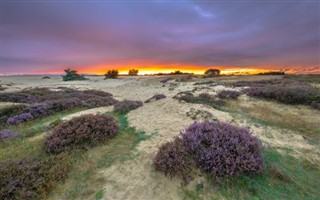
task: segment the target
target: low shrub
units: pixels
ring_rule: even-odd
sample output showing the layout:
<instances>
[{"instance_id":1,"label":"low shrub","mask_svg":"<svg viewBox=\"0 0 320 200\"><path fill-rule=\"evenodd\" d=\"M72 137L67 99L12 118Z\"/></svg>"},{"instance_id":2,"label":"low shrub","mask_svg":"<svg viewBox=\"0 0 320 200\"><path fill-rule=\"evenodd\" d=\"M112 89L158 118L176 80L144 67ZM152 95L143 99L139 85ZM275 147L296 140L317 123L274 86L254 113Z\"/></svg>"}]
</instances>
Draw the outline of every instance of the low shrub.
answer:
<instances>
[{"instance_id":1,"label":"low shrub","mask_svg":"<svg viewBox=\"0 0 320 200\"><path fill-rule=\"evenodd\" d=\"M98 96L96 97L92 97L84 101L84 105L88 106L90 108L105 106L108 106L113 105L118 102L118 101L111 97L102 97Z\"/></svg>"},{"instance_id":2,"label":"low shrub","mask_svg":"<svg viewBox=\"0 0 320 200\"><path fill-rule=\"evenodd\" d=\"M46 103L37 103L30 105L28 108L29 112L32 116L36 118L42 116L50 114L51 110L50 112L50 106Z\"/></svg>"},{"instance_id":3,"label":"low shrub","mask_svg":"<svg viewBox=\"0 0 320 200\"><path fill-rule=\"evenodd\" d=\"M57 99L59 100L45 101L45 104L51 109L49 110L56 111L61 111L73 108L79 107L83 105L82 101L78 98L74 97L76 98Z\"/></svg>"},{"instance_id":4,"label":"low shrub","mask_svg":"<svg viewBox=\"0 0 320 200\"><path fill-rule=\"evenodd\" d=\"M219 91L217 94L217 98L218 97L221 99L237 99L240 95L241 93L237 91L227 90L221 90L223 91Z\"/></svg>"},{"instance_id":5,"label":"low shrub","mask_svg":"<svg viewBox=\"0 0 320 200\"><path fill-rule=\"evenodd\" d=\"M73 98L77 98L83 101L89 99L89 98L102 97L108 97L112 98L111 94L107 92L92 90L87 90L81 91L69 88L63 87L59 87L58 90L51 90L47 88L37 88L29 89L18 92L10 93L6 93L2 95L0 95L0 101L10 102L25 103L40 103L48 101L59 100Z\"/></svg>"},{"instance_id":6,"label":"low shrub","mask_svg":"<svg viewBox=\"0 0 320 200\"><path fill-rule=\"evenodd\" d=\"M25 112L27 112L26 106L24 105L13 105L11 106L10 106L3 108L0 109L0 126L1 126L5 125L7 121L10 116L13 116L24 113Z\"/></svg>"},{"instance_id":7,"label":"low shrub","mask_svg":"<svg viewBox=\"0 0 320 200\"><path fill-rule=\"evenodd\" d=\"M4 130L0 131L0 142L8 139L12 139L18 137L19 135L19 134L13 131L9 130Z\"/></svg>"},{"instance_id":8,"label":"low shrub","mask_svg":"<svg viewBox=\"0 0 320 200\"><path fill-rule=\"evenodd\" d=\"M225 102L221 100L217 99L212 95L211 95L208 93L202 93L198 95L200 96L195 96L190 92L181 92L179 93L173 97L173 98L177 99L181 101L182 100L189 103L195 103L208 105L216 109L220 109L220 107L225 105Z\"/></svg>"},{"instance_id":9,"label":"low shrub","mask_svg":"<svg viewBox=\"0 0 320 200\"><path fill-rule=\"evenodd\" d=\"M156 170L163 172L166 176L171 177L171 178L177 176L184 178L186 182L191 176L192 171L195 167L195 164L192 158L192 157L188 151L185 147L181 138L175 138L175 140L171 142L166 143L161 146L155 158L154 157L154 162Z\"/></svg>"},{"instance_id":10,"label":"low shrub","mask_svg":"<svg viewBox=\"0 0 320 200\"><path fill-rule=\"evenodd\" d=\"M93 96L107 97L111 97L112 95L112 94L107 92L96 90L85 90L81 92L85 93L83 94L95 95Z\"/></svg>"},{"instance_id":11,"label":"low shrub","mask_svg":"<svg viewBox=\"0 0 320 200\"><path fill-rule=\"evenodd\" d=\"M116 79L118 76L118 72L119 74L118 70L112 69L113 70L108 70L105 75L105 79L110 79L108 78Z\"/></svg>"},{"instance_id":12,"label":"low shrub","mask_svg":"<svg viewBox=\"0 0 320 200\"><path fill-rule=\"evenodd\" d=\"M95 115L90 114L76 117L68 121L60 123L54 130L50 136L45 139L45 143L44 148L47 152L56 154L62 152L69 151L76 148L81 149L85 149L90 147L96 145L100 144L115 136L118 132L118 124L115 118L111 116L103 115Z\"/></svg>"},{"instance_id":13,"label":"low shrub","mask_svg":"<svg viewBox=\"0 0 320 200\"><path fill-rule=\"evenodd\" d=\"M148 103L152 101L153 100L157 100L155 101L166 98L167 97L163 94L157 94L153 96L144 102L144 103Z\"/></svg>"},{"instance_id":14,"label":"low shrub","mask_svg":"<svg viewBox=\"0 0 320 200\"><path fill-rule=\"evenodd\" d=\"M217 121L213 122L205 121L200 123L196 122L188 127L186 130L181 133L185 146L192 154L198 166L203 172L216 176L235 176L248 173L257 173L262 172L263 167L263 159L261 150L261 146L257 138L253 136L251 132L247 129L238 127L225 123Z\"/></svg>"},{"instance_id":15,"label":"low shrub","mask_svg":"<svg viewBox=\"0 0 320 200\"><path fill-rule=\"evenodd\" d=\"M51 157L41 160L34 158L25 158L20 160L8 161L6 162L0 161L0 199L45 199L49 191L56 186L58 182L65 179L69 170L68 158L62 155L60 156Z\"/></svg>"},{"instance_id":16,"label":"low shrub","mask_svg":"<svg viewBox=\"0 0 320 200\"><path fill-rule=\"evenodd\" d=\"M9 117L7 120L7 124L10 125L14 125L29 121L30 119L31 121L34 117L30 114L32 113L21 113L23 114L19 114L12 117Z\"/></svg>"},{"instance_id":17,"label":"low shrub","mask_svg":"<svg viewBox=\"0 0 320 200\"><path fill-rule=\"evenodd\" d=\"M212 95L208 93L202 93L200 94L199 94L198 98L203 101L208 102L215 100L215 97Z\"/></svg>"},{"instance_id":18,"label":"low shrub","mask_svg":"<svg viewBox=\"0 0 320 200\"><path fill-rule=\"evenodd\" d=\"M132 110L137 109L137 108L142 106L144 104L140 101L124 100L120 102L119 102L114 105L114 111L117 112L122 113L126 113Z\"/></svg>"},{"instance_id":19,"label":"low shrub","mask_svg":"<svg viewBox=\"0 0 320 200\"><path fill-rule=\"evenodd\" d=\"M275 85L260 87L253 87L246 89L242 90L248 95L254 97L262 98L279 101L279 102L287 104L299 104L310 105L315 102L316 102L320 103L320 91L317 89L309 85L303 84L281 85Z\"/></svg>"},{"instance_id":20,"label":"low shrub","mask_svg":"<svg viewBox=\"0 0 320 200\"><path fill-rule=\"evenodd\" d=\"M63 81L67 81L82 80L87 80L83 75L79 75L76 70L67 69L65 70L64 70L66 74L63 76L61 77L63 77Z\"/></svg>"}]
</instances>

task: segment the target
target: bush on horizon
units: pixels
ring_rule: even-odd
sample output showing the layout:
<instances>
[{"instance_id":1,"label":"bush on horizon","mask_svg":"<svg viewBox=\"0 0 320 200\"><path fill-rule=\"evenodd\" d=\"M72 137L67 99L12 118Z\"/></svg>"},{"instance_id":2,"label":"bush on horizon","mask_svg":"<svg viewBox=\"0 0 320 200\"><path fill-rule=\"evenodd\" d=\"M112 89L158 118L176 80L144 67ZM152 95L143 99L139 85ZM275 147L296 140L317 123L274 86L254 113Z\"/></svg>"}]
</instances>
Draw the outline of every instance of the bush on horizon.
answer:
<instances>
[{"instance_id":1,"label":"bush on horizon","mask_svg":"<svg viewBox=\"0 0 320 200\"><path fill-rule=\"evenodd\" d=\"M68 81L83 80L87 80L83 75L79 75L76 70L72 70L69 68L64 70L66 74L63 76L61 77L63 77L63 81Z\"/></svg>"},{"instance_id":2,"label":"bush on horizon","mask_svg":"<svg viewBox=\"0 0 320 200\"><path fill-rule=\"evenodd\" d=\"M106 115L96 115L88 114L73 118L71 120L61 123L54 129L52 134L45 139L44 150L49 153L58 154L62 152L66 152L75 149L87 149L93 146L101 144L114 137L118 132L119 126L117 121L114 117Z\"/></svg>"},{"instance_id":3,"label":"bush on horizon","mask_svg":"<svg viewBox=\"0 0 320 200\"><path fill-rule=\"evenodd\" d=\"M204 78L209 78L217 76L221 75L220 74L220 70L218 69L209 69L205 71L204 74Z\"/></svg>"},{"instance_id":4,"label":"bush on horizon","mask_svg":"<svg viewBox=\"0 0 320 200\"><path fill-rule=\"evenodd\" d=\"M139 70L135 69L130 69L128 73L129 76L137 76L139 72Z\"/></svg>"},{"instance_id":5,"label":"bush on horizon","mask_svg":"<svg viewBox=\"0 0 320 200\"><path fill-rule=\"evenodd\" d=\"M115 79L118 77L118 72L119 74L118 70L112 69L113 70L108 70L105 75L105 79L110 79L108 78Z\"/></svg>"},{"instance_id":6,"label":"bush on horizon","mask_svg":"<svg viewBox=\"0 0 320 200\"><path fill-rule=\"evenodd\" d=\"M132 110L137 109L137 108L142 106L144 104L140 101L124 100L119 102L114 105L114 111L116 112L123 113L127 113Z\"/></svg>"}]
</instances>

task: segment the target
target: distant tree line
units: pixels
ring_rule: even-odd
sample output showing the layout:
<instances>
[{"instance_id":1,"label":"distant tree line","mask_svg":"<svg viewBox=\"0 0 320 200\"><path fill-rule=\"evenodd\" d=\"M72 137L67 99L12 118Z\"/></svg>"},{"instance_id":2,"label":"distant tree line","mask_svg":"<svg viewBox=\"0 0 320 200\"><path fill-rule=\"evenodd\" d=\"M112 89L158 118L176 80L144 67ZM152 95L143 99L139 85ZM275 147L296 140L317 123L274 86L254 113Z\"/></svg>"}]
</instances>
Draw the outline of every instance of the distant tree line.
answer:
<instances>
[{"instance_id":1,"label":"distant tree line","mask_svg":"<svg viewBox=\"0 0 320 200\"><path fill-rule=\"evenodd\" d=\"M64 69L65 75L61 77L63 77L63 81L82 80L88 80L83 76L85 75L81 75L75 70L73 70L69 68L65 70ZM114 79L118 78L119 74L119 71L116 69L109 69L105 74L105 79ZM220 75L220 70L218 69L209 69L204 72L204 77L206 78L218 76ZM182 72L179 70L174 71L169 73L161 73L151 74L154 75L193 75L193 73L190 73ZM130 69L128 72L128 76L137 76L139 72L139 70L137 69Z\"/></svg>"}]
</instances>

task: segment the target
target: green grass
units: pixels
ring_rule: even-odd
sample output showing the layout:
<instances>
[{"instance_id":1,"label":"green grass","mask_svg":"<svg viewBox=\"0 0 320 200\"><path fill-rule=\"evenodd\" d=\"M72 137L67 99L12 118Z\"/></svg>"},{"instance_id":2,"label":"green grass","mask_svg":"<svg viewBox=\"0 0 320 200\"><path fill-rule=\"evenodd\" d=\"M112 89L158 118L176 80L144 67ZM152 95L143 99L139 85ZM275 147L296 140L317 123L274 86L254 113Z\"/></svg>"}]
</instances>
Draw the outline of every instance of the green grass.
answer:
<instances>
[{"instance_id":1,"label":"green grass","mask_svg":"<svg viewBox=\"0 0 320 200\"><path fill-rule=\"evenodd\" d=\"M269 200L280 199L290 199L294 200L307 199L314 200L319 199L320 195L320 192L318 188L320 188L320 166L309 162L309 161L297 159L291 156L280 154L274 149L265 149L264 155L265 159L264 173L260 175L250 175L231 178L215 179L207 175L207 181L208 187L213 189L210 196L213 196L218 199L220 198L225 199L265 199ZM196 184L190 189L183 189L183 195L184 199L203 199L204 191L198 189ZM277 176L270 168L272 165L276 167L284 178Z\"/></svg>"},{"instance_id":2,"label":"green grass","mask_svg":"<svg viewBox=\"0 0 320 200\"><path fill-rule=\"evenodd\" d=\"M9 161L15 159L20 159L29 156L43 157L47 156L42 150L43 145L45 137L40 137L36 139L30 139L33 137L48 132L47 128L50 123L60 119L65 116L79 111L79 109L74 109L76 110L72 110L54 114L50 116L43 117L29 122L14 126L11 126L7 129L13 130L21 134L18 138L6 141L0 143L0 160L5 161Z\"/></svg>"}]
</instances>

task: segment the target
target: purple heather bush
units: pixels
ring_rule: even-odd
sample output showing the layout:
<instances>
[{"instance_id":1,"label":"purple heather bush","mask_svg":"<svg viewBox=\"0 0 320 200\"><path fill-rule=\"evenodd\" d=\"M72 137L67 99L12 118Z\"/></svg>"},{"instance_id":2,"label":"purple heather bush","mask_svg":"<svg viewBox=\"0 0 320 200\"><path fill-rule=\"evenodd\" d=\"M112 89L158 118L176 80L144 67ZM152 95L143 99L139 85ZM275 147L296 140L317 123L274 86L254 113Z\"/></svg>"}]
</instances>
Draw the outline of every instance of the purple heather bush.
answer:
<instances>
[{"instance_id":1,"label":"purple heather bush","mask_svg":"<svg viewBox=\"0 0 320 200\"><path fill-rule=\"evenodd\" d=\"M114 111L117 112L122 113L126 113L132 110L137 109L137 108L142 106L144 104L140 101L124 100L120 102L119 102L114 105Z\"/></svg>"},{"instance_id":2,"label":"purple heather bush","mask_svg":"<svg viewBox=\"0 0 320 200\"><path fill-rule=\"evenodd\" d=\"M26 112L27 110L25 105L14 105L0 109L0 126L1 126L5 125L7 121L10 116L13 116Z\"/></svg>"},{"instance_id":3,"label":"purple heather bush","mask_svg":"<svg viewBox=\"0 0 320 200\"><path fill-rule=\"evenodd\" d=\"M40 160L32 157L26 158L20 160L6 161L0 161L0 199L10 199L14 200L23 199L45 199L49 191L57 185L59 181L63 181L67 176L67 174L70 168L68 157L64 155L58 156L50 157Z\"/></svg>"},{"instance_id":4,"label":"purple heather bush","mask_svg":"<svg viewBox=\"0 0 320 200\"><path fill-rule=\"evenodd\" d=\"M180 138L175 138L175 140L171 142L166 143L161 146L155 158L154 157L154 162L156 170L163 172L166 176L171 177L178 176L182 177L186 182L191 176L192 171L195 167L195 163L192 157L189 152L184 145L182 139Z\"/></svg>"},{"instance_id":5,"label":"purple heather bush","mask_svg":"<svg viewBox=\"0 0 320 200\"><path fill-rule=\"evenodd\" d=\"M217 96L221 99L237 99L240 95L241 93L237 91L227 90L221 90L223 91L219 91L217 94Z\"/></svg>"},{"instance_id":6,"label":"purple heather bush","mask_svg":"<svg viewBox=\"0 0 320 200\"><path fill-rule=\"evenodd\" d=\"M246 128L242 128L218 121L213 122L205 121L200 123L196 122L188 127L186 130L181 133L185 146L192 154L198 166L203 172L216 176L235 176L250 173L257 173L262 172L263 166L263 159L261 150L261 146L257 138L253 136L251 132Z\"/></svg>"},{"instance_id":7,"label":"purple heather bush","mask_svg":"<svg viewBox=\"0 0 320 200\"><path fill-rule=\"evenodd\" d=\"M108 97L102 97L98 96L96 97L92 97L84 101L84 105L88 106L90 108L105 106L108 106L113 105L118 102L118 101L111 97L107 96Z\"/></svg>"},{"instance_id":8,"label":"purple heather bush","mask_svg":"<svg viewBox=\"0 0 320 200\"><path fill-rule=\"evenodd\" d=\"M76 117L68 121L60 123L53 131L52 135L46 138L44 148L48 153L52 153L56 154L78 148L79 149L86 149L89 147L101 144L109 139L114 137L118 132L118 124L115 118L111 116L103 115L95 115L90 114L86 115L83 115L79 117Z\"/></svg>"},{"instance_id":9,"label":"purple heather bush","mask_svg":"<svg viewBox=\"0 0 320 200\"><path fill-rule=\"evenodd\" d=\"M7 123L9 125L14 125L29 121L30 119L31 121L34 117L30 114L32 113L24 113L16 115L12 117L10 117L8 118Z\"/></svg>"},{"instance_id":10,"label":"purple heather bush","mask_svg":"<svg viewBox=\"0 0 320 200\"><path fill-rule=\"evenodd\" d=\"M107 92L95 90L84 90L83 93L96 96L105 97L110 97L113 95Z\"/></svg>"},{"instance_id":11,"label":"purple heather bush","mask_svg":"<svg viewBox=\"0 0 320 200\"><path fill-rule=\"evenodd\" d=\"M12 139L18 137L19 135L19 134L13 131L9 130L4 130L0 131L0 142L8 139Z\"/></svg>"},{"instance_id":12,"label":"purple heather bush","mask_svg":"<svg viewBox=\"0 0 320 200\"><path fill-rule=\"evenodd\" d=\"M167 97L163 94L157 94L153 96L152 97L145 101L145 103L148 103L152 101L153 100L157 100L155 101L166 98Z\"/></svg>"},{"instance_id":13,"label":"purple heather bush","mask_svg":"<svg viewBox=\"0 0 320 200\"><path fill-rule=\"evenodd\" d=\"M73 108L82 106L83 105L80 99L75 97L73 98L62 99L56 100L54 100L43 102L47 104L50 109L50 110L55 111L61 111Z\"/></svg>"},{"instance_id":14,"label":"purple heather bush","mask_svg":"<svg viewBox=\"0 0 320 200\"><path fill-rule=\"evenodd\" d=\"M296 83L298 84L284 85L275 85L260 87L253 87L246 89L242 90L248 95L254 97L262 98L279 101L279 102L287 104L301 104L310 105L315 102L316 102L320 103L320 92L318 89L306 84L300 84Z\"/></svg>"},{"instance_id":15,"label":"purple heather bush","mask_svg":"<svg viewBox=\"0 0 320 200\"><path fill-rule=\"evenodd\" d=\"M81 91L69 88L61 87L60 86L59 90L51 90L47 88L35 88L13 93L6 93L0 96L0 101L18 102L21 103L38 103L48 101L65 99L72 98L78 98L81 100L85 100L89 98L100 97L111 97L113 96L109 93L101 91L91 90L87 90Z\"/></svg>"},{"instance_id":16,"label":"purple heather bush","mask_svg":"<svg viewBox=\"0 0 320 200\"><path fill-rule=\"evenodd\" d=\"M47 115L51 113L50 111L51 107L46 103L37 103L30 105L28 108L29 112L32 116L36 118L38 117Z\"/></svg>"}]
</instances>

